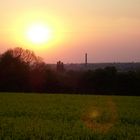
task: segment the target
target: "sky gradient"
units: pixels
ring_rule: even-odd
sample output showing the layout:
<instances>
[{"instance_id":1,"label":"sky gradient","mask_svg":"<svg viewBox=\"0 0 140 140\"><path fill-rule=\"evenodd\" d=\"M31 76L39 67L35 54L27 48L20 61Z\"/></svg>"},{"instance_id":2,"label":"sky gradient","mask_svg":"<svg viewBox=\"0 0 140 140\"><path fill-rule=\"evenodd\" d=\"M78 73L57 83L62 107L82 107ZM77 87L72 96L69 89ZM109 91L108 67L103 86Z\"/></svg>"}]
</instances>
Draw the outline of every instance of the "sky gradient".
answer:
<instances>
[{"instance_id":1,"label":"sky gradient","mask_svg":"<svg viewBox=\"0 0 140 140\"><path fill-rule=\"evenodd\" d=\"M56 63L59 59L65 63L80 63L84 62L84 54L88 52L88 61L91 62L136 62L140 61L140 0L60 0L62 1L54 0L3 0L0 5L0 20L1 18L0 27L0 51L1 53L7 49L19 46L20 47L30 49L34 51L38 55L42 57L46 62L51 63ZM41 45L36 45L29 42L26 38L26 30L32 23L40 22L47 25L51 30L52 28L53 36L51 40L45 44Z\"/></svg>"}]
</instances>

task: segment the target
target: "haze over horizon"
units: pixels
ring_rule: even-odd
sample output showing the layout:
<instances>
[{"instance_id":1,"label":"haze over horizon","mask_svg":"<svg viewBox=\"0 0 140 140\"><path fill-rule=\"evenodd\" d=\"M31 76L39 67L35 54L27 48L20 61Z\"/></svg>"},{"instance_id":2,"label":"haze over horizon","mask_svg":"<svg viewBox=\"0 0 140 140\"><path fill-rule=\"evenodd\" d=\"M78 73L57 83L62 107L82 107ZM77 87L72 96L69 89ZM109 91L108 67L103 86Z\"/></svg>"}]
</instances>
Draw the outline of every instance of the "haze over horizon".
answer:
<instances>
[{"instance_id":1,"label":"haze over horizon","mask_svg":"<svg viewBox=\"0 0 140 140\"><path fill-rule=\"evenodd\" d=\"M0 9L0 20L1 18L0 27L0 51L1 53L8 49L8 48L19 47L30 49L34 51L38 55L42 57L47 63L56 63L59 59L65 63L80 63L84 62L84 54L88 52L88 62L92 63L99 62L140 62L140 0L82 0L70 0L72 1L65 0L61 0L61 2L57 0L23 0L25 1L17 0L6 0L1 2Z\"/></svg>"}]
</instances>

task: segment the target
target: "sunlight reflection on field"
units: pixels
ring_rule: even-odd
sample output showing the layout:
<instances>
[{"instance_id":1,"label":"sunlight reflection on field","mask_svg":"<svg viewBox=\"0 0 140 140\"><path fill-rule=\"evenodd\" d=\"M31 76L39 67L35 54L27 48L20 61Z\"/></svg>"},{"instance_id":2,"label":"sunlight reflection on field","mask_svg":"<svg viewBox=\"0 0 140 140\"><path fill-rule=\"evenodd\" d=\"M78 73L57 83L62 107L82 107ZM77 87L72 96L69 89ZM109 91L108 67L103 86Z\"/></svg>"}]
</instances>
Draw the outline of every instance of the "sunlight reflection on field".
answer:
<instances>
[{"instance_id":1,"label":"sunlight reflection on field","mask_svg":"<svg viewBox=\"0 0 140 140\"><path fill-rule=\"evenodd\" d=\"M86 127L87 127L92 130L96 132L102 133L106 133L109 132L116 122L117 118L118 114L117 116L117 111L116 106L112 99L113 98L109 98L106 102L105 106L106 106L104 111L103 108L92 107L87 113L83 115L82 119Z\"/></svg>"},{"instance_id":2,"label":"sunlight reflection on field","mask_svg":"<svg viewBox=\"0 0 140 140\"><path fill-rule=\"evenodd\" d=\"M95 118L99 116L100 114L97 110L93 110L95 111L91 112L90 116L91 118Z\"/></svg>"}]
</instances>

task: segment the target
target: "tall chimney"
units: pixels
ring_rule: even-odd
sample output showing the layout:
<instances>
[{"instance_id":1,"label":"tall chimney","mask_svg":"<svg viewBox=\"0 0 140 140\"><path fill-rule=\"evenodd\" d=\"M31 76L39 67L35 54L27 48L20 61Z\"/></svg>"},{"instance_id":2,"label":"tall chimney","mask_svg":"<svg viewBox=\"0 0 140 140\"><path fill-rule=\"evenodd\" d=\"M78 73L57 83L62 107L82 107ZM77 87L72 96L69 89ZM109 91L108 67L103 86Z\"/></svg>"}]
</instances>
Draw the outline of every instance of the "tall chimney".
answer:
<instances>
[{"instance_id":1,"label":"tall chimney","mask_svg":"<svg viewBox=\"0 0 140 140\"><path fill-rule=\"evenodd\" d=\"M85 55L85 66L87 66L87 52Z\"/></svg>"}]
</instances>

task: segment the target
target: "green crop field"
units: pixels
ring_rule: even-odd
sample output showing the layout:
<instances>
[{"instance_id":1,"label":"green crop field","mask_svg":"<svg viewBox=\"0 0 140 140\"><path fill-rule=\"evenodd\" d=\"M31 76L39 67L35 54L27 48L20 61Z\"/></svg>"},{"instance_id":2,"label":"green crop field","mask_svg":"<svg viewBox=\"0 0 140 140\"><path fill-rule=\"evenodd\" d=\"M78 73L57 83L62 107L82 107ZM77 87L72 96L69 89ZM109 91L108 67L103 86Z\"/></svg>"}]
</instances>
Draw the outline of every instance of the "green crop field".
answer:
<instances>
[{"instance_id":1,"label":"green crop field","mask_svg":"<svg viewBox=\"0 0 140 140\"><path fill-rule=\"evenodd\" d=\"M0 140L58 140L107 140L140 140L140 97L109 96L103 96L81 95L77 95L37 94L19 94L1 93L0 96Z\"/></svg>"}]
</instances>

